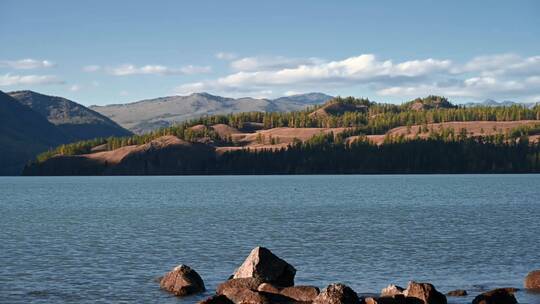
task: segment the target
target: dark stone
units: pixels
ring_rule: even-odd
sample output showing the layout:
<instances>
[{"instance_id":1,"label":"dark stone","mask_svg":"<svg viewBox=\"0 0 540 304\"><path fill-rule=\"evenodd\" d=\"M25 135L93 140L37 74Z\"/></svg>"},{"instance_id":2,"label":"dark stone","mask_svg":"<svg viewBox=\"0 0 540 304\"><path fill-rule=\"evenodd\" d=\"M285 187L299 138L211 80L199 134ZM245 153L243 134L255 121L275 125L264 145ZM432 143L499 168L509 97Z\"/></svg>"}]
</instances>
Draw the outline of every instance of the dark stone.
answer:
<instances>
[{"instance_id":1,"label":"dark stone","mask_svg":"<svg viewBox=\"0 0 540 304\"><path fill-rule=\"evenodd\" d=\"M457 297L461 297L469 295L468 294L466 290L459 289L457 290L448 291L447 296Z\"/></svg>"},{"instance_id":2,"label":"dark stone","mask_svg":"<svg viewBox=\"0 0 540 304\"><path fill-rule=\"evenodd\" d=\"M474 298L472 304L516 304L518 303L511 289L503 288L498 288L500 289L495 289L481 294Z\"/></svg>"},{"instance_id":3,"label":"dark stone","mask_svg":"<svg viewBox=\"0 0 540 304\"><path fill-rule=\"evenodd\" d=\"M368 297L363 299L362 304L408 304L405 297L401 294L397 294L397 295L390 296L372 297Z\"/></svg>"},{"instance_id":4,"label":"dark stone","mask_svg":"<svg viewBox=\"0 0 540 304\"><path fill-rule=\"evenodd\" d=\"M198 304L235 304L225 296L223 295L215 295L213 296L208 298L202 301L198 302Z\"/></svg>"}]
</instances>

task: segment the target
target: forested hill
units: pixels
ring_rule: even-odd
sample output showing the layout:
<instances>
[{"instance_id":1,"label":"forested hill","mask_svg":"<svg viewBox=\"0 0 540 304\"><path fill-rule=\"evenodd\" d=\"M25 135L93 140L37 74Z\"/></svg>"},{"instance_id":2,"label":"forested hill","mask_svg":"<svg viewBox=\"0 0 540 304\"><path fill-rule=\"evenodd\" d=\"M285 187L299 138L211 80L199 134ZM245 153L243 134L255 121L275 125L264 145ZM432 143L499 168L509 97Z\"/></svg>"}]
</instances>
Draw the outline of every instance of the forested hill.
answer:
<instances>
[{"instance_id":1,"label":"forested hill","mask_svg":"<svg viewBox=\"0 0 540 304\"><path fill-rule=\"evenodd\" d=\"M253 112L207 116L145 134L122 137L99 138L60 146L41 155L25 169L24 173L30 175L177 174L240 174L309 173L370 173L539 172L540 107L529 108L517 105L506 107L458 107L439 95L411 100L401 105L375 103L367 99L345 98L337 97L320 106L314 106L305 110L285 113L271 113Z\"/></svg>"}]
</instances>

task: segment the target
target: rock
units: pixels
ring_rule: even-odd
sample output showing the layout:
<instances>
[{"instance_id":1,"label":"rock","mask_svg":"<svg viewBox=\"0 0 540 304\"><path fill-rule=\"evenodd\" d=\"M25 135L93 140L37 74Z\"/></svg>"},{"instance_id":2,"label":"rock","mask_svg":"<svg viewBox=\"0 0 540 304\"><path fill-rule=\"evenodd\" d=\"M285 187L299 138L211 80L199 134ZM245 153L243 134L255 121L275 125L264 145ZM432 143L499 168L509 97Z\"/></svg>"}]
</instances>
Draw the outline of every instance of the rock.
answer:
<instances>
[{"instance_id":1,"label":"rock","mask_svg":"<svg viewBox=\"0 0 540 304\"><path fill-rule=\"evenodd\" d=\"M260 292L275 294L283 296L299 302L310 302L314 300L318 296L320 292L318 288L313 286L297 286L281 288L282 287L275 286L269 283L264 283L259 286L257 290Z\"/></svg>"},{"instance_id":2,"label":"rock","mask_svg":"<svg viewBox=\"0 0 540 304\"><path fill-rule=\"evenodd\" d=\"M223 291L223 295L227 297L229 300L235 304L271 304L272 302L266 297L259 292L244 288L229 288L224 290Z\"/></svg>"},{"instance_id":3,"label":"rock","mask_svg":"<svg viewBox=\"0 0 540 304\"><path fill-rule=\"evenodd\" d=\"M540 289L540 270L537 270L530 272L526 277L524 282L525 288L530 289Z\"/></svg>"},{"instance_id":4,"label":"rock","mask_svg":"<svg viewBox=\"0 0 540 304\"><path fill-rule=\"evenodd\" d=\"M338 283L336 284L332 284L327 287L313 300L313 304L358 304L359 300L358 295L349 287L343 284Z\"/></svg>"},{"instance_id":5,"label":"rock","mask_svg":"<svg viewBox=\"0 0 540 304\"><path fill-rule=\"evenodd\" d=\"M366 298L360 303L365 304L407 304L406 299L403 295L396 295L392 296L371 297Z\"/></svg>"},{"instance_id":6,"label":"rock","mask_svg":"<svg viewBox=\"0 0 540 304\"><path fill-rule=\"evenodd\" d=\"M447 304L446 296L441 293L437 291L433 285L428 283L419 283L412 281L410 281L407 288L403 293L404 296L408 298L414 298L419 300L419 303L428 304ZM412 299L407 299L408 302L412 302Z\"/></svg>"},{"instance_id":7,"label":"rock","mask_svg":"<svg viewBox=\"0 0 540 304\"><path fill-rule=\"evenodd\" d=\"M381 293L381 297L387 296L391 296L403 294L404 290L405 289L401 287L396 285L391 284L386 287L387 288L382 289Z\"/></svg>"},{"instance_id":8,"label":"rock","mask_svg":"<svg viewBox=\"0 0 540 304\"><path fill-rule=\"evenodd\" d=\"M284 296L280 294L276 294L263 292L254 291L249 289L241 288L230 288L224 290L224 295L231 301L235 304L296 304L297 302L293 299Z\"/></svg>"},{"instance_id":9,"label":"rock","mask_svg":"<svg viewBox=\"0 0 540 304\"><path fill-rule=\"evenodd\" d=\"M455 297L460 297L467 296L468 294L466 290L458 289L459 290L454 290L450 291L445 295Z\"/></svg>"},{"instance_id":10,"label":"rock","mask_svg":"<svg viewBox=\"0 0 540 304\"><path fill-rule=\"evenodd\" d=\"M190 295L196 293L205 291L204 283L202 279L196 271L185 265L179 265L169 272L164 275L160 282L160 288L161 288L170 292L177 296L185 296Z\"/></svg>"},{"instance_id":11,"label":"rock","mask_svg":"<svg viewBox=\"0 0 540 304\"><path fill-rule=\"evenodd\" d=\"M242 289L246 289L250 290L257 291L259 286L262 282L260 279L256 278L240 278L236 279L231 279L223 283L219 284L216 290L216 292L218 295L223 293L225 289L233 288Z\"/></svg>"},{"instance_id":12,"label":"rock","mask_svg":"<svg viewBox=\"0 0 540 304\"><path fill-rule=\"evenodd\" d=\"M269 283L263 283L258 286L257 290L261 292L264 292L278 294L280 293L280 288L273 285Z\"/></svg>"},{"instance_id":13,"label":"rock","mask_svg":"<svg viewBox=\"0 0 540 304\"><path fill-rule=\"evenodd\" d=\"M481 294L474 298L471 304L516 304L518 303L512 292L505 288L501 288L499 289L495 289Z\"/></svg>"},{"instance_id":14,"label":"rock","mask_svg":"<svg viewBox=\"0 0 540 304\"><path fill-rule=\"evenodd\" d=\"M319 288L312 286L295 286L293 287L287 287L281 290L280 294L286 297L290 298L299 302L310 302L314 300L318 296L320 292Z\"/></svg>"},{"instance_id":15,"label":"rock","mask_svg":"<svg viewBox=\"0 0 540 304\"><path fill-rule=\"evenodd\" d=\"M269 250L263 247L256 247L251 252L241 266L237 269L233 275L233 279L242 278L258 278L267 283L271 283L279 286L288 287L294 285L294 277L296 273L296 269L285 261L276 256Z\"/></svg>"},{"instance_id":16,"label":"rock","mask_svg":"<svg viewBox=\"0 0 540 304\"><path fill-rule=\"evenodd\" d=\"M198 302L198 304L234 304L234 302L233 302L223 295L214 295L202 301Z\"/></svg>"}]
</instances>

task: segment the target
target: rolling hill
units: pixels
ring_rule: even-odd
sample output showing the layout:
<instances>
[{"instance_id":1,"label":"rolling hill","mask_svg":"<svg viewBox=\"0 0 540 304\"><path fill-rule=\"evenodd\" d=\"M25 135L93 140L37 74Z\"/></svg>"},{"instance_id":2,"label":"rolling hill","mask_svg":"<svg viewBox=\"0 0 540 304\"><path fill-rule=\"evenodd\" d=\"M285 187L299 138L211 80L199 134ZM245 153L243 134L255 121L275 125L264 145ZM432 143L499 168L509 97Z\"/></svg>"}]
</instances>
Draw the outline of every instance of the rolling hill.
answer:
<instances>
[{"instance_id":1,"label":"rolling hill","mask_svg":"<svg viewBox=\"0 0 540 304\"><path fill-rule=\"evenodd\" d=\"M90 106L91 109L104 115L137 134L142 134L176 123L185 121L207 115L224 114L255 111L260 112L286 112L300 110L308 106L322 104L333 97L320 93L312 93L288 96L275 99L260 99L248 97L242 98L229 98L203 93L195 93L188 96L173 96L151 99L125 104L116 104L104 106Z\"/></svg>"}]
</instances>

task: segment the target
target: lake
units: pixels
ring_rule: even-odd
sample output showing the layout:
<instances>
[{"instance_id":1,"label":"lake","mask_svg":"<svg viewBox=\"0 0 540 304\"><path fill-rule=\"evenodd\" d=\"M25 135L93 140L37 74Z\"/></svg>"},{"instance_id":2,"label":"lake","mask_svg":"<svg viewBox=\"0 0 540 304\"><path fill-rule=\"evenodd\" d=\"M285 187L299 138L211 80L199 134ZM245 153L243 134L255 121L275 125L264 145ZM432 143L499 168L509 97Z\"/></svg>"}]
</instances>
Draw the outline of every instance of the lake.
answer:
<instances>
[{"instance_id":1,"label":"lake","mask_svg":"<svg viewBox=\"0 0 540 304\"><path fill-rule=\"evenodd\" d=\"M314 285L322 288L333 282L343 282L359 293L378 292L391 283L406 285L409 280L432 282L441 292L462 288L473 294L495 287L522 287L526 272L540 268L540 175L376 175L372 176L205 176L183 177L0 177L0 303L130 303L134 302L193 303L207 296L239 266L254 246L265 246L297 268L296 283ZM204 295L180 299L161 291L155 279L180 263L189 265L201 274L209 291ZM516 296L521 303L539 303L540 297L520 291ZM449 299L449 303L471 303L472 297Z\"/></svg>"}]
</instances>

